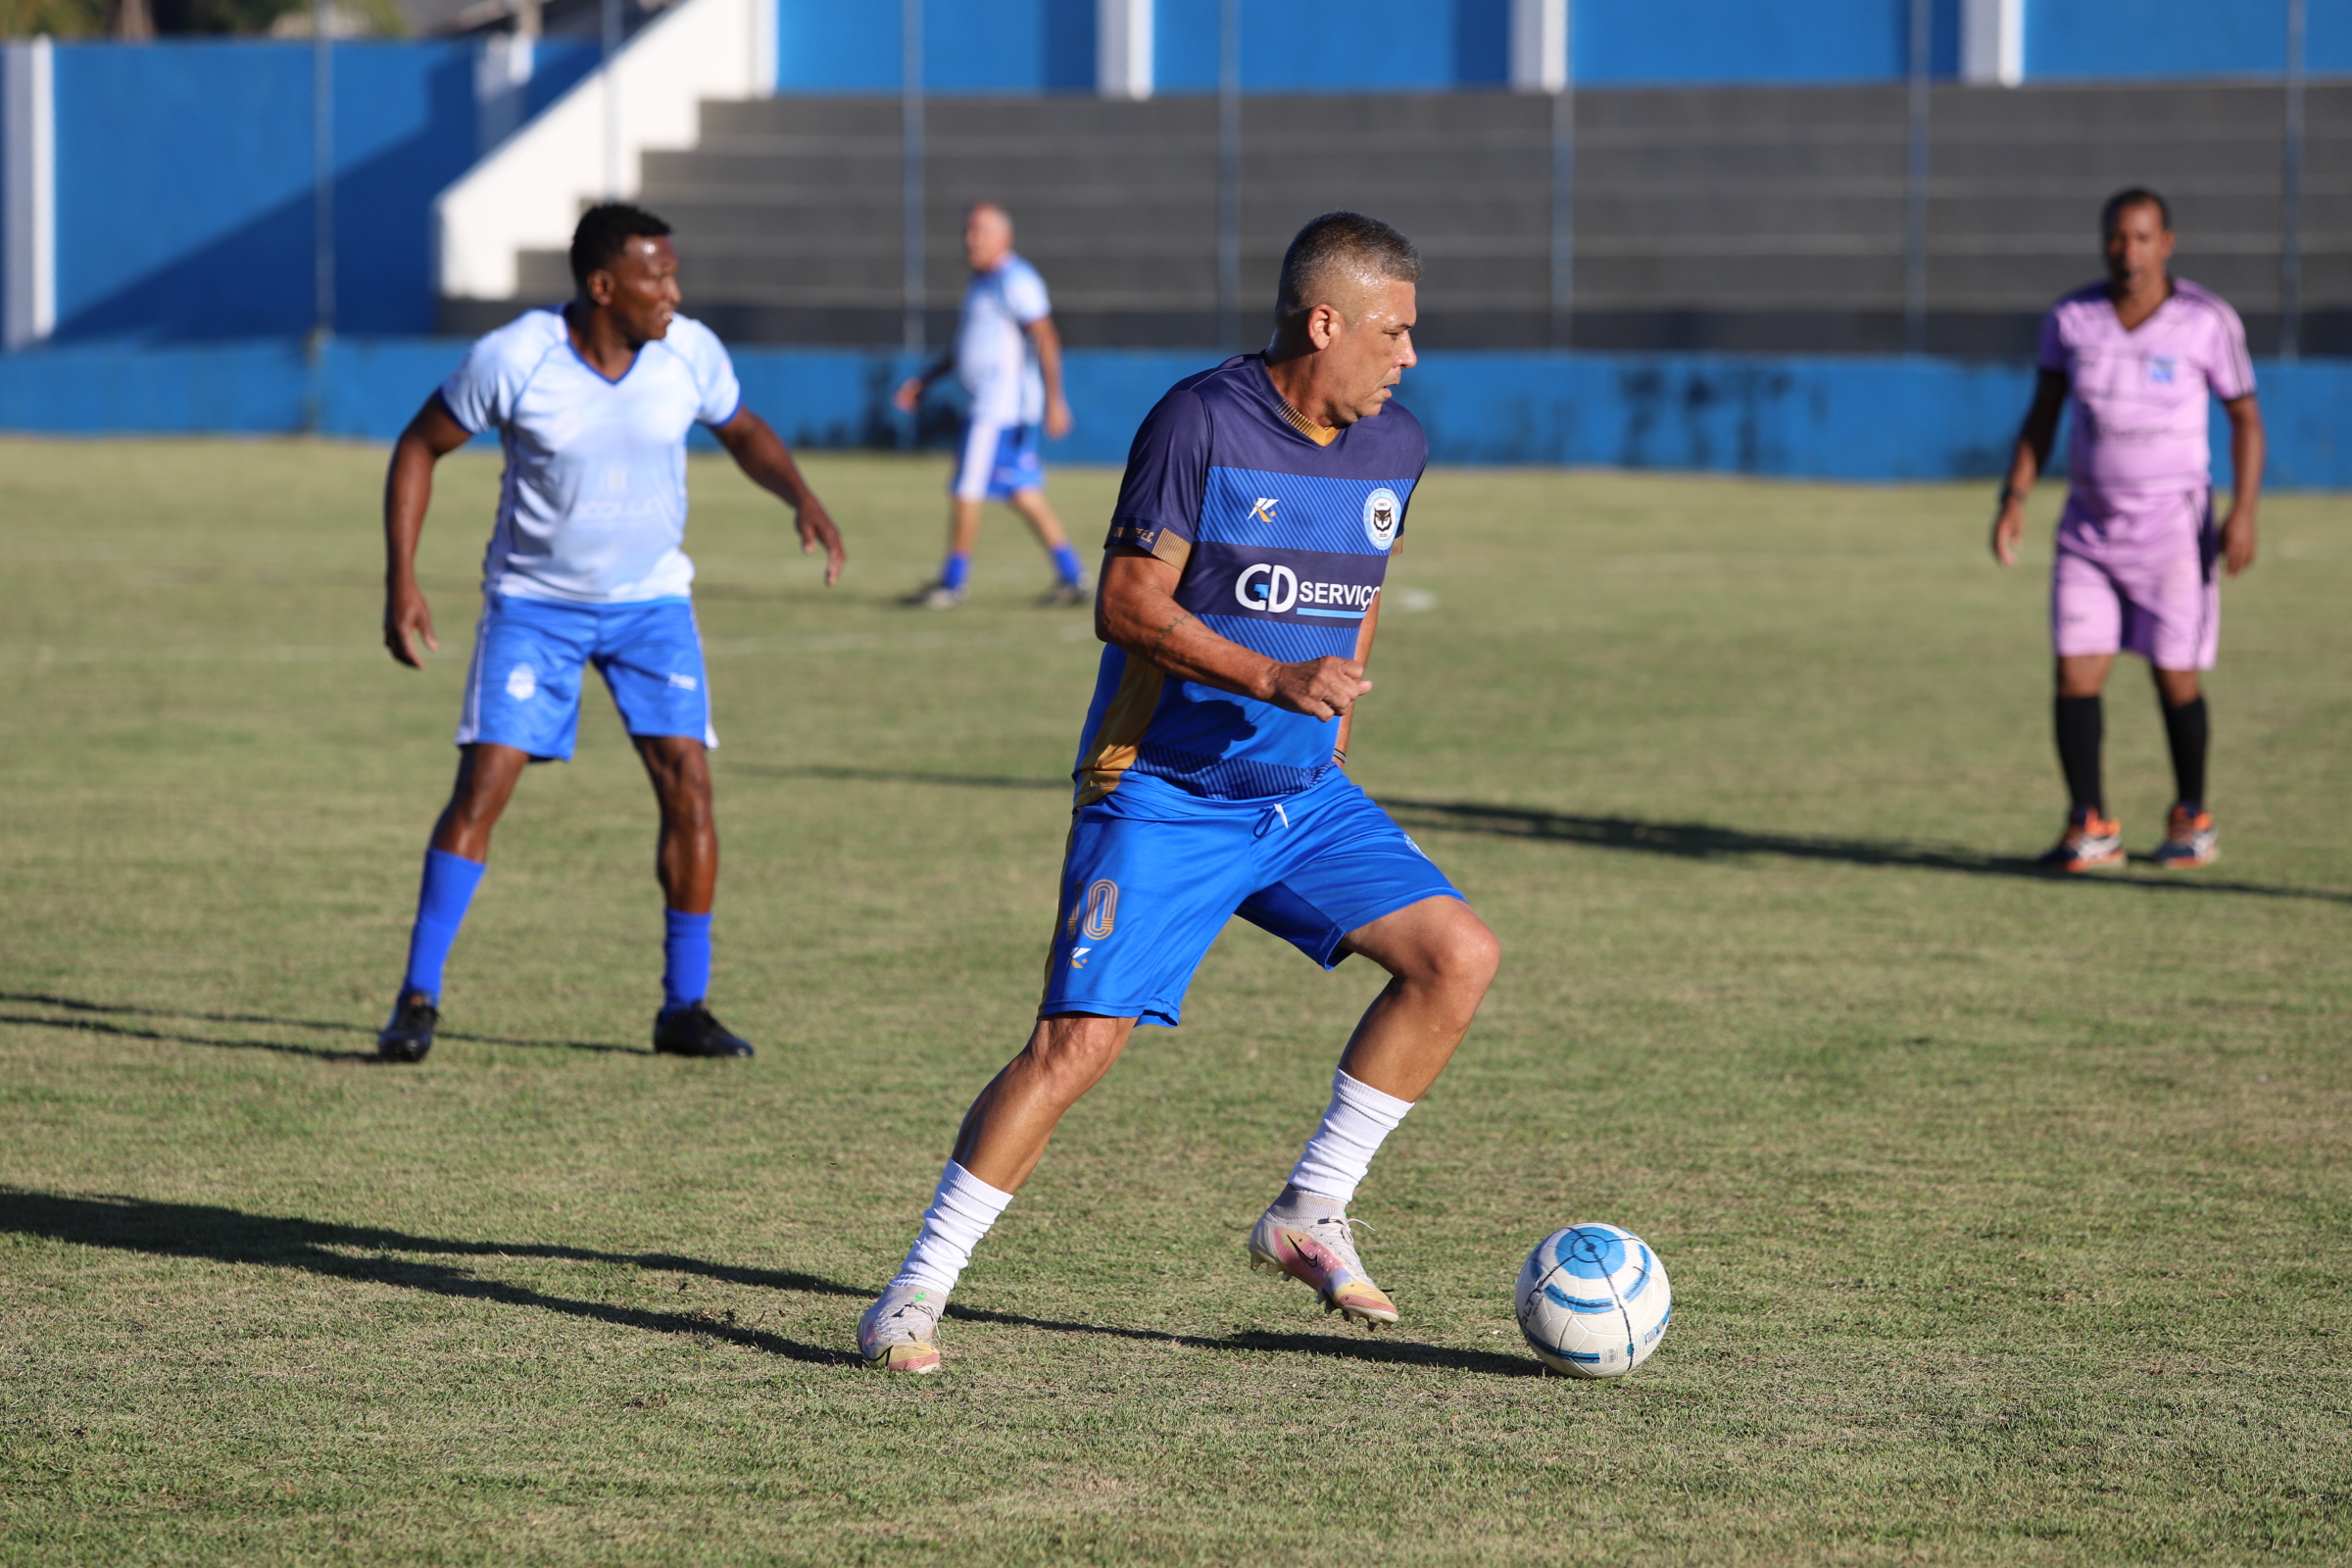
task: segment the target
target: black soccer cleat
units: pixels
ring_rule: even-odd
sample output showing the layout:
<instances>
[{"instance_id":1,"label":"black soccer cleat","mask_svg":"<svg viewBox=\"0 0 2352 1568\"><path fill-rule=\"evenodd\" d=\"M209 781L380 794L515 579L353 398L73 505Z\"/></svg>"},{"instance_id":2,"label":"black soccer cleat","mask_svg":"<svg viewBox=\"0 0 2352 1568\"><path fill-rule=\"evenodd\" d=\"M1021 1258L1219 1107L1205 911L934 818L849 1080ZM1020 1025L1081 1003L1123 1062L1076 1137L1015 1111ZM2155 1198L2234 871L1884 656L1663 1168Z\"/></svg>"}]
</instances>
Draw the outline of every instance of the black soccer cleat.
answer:
<instances>
[{"instance_id":1,"label":"black soccer cleat","mask_svg":"<svg viewBox=\"0 0 2352 1568\"><path fill-rule=\"evenodd\" d=\"M389 1062L415 1063L423 1060L432 1046L440 1016L433 998L422 990L402 993L397 1001L390 1020L378 1035L379 1059Z\"/></svg>"},{"instance_id":2,"label":"black soccer cleat","mask_svg":"<svg viewBox=\"0 0 2352 1568\"><path fill-rule=\"evenodd\" d=\"M662 1009L655 1019L654 1044L655 1053L696 1057L752 1057L755 1048L719 1023L701 1001L681 1006Z\"/></svg>"}]
</instances>

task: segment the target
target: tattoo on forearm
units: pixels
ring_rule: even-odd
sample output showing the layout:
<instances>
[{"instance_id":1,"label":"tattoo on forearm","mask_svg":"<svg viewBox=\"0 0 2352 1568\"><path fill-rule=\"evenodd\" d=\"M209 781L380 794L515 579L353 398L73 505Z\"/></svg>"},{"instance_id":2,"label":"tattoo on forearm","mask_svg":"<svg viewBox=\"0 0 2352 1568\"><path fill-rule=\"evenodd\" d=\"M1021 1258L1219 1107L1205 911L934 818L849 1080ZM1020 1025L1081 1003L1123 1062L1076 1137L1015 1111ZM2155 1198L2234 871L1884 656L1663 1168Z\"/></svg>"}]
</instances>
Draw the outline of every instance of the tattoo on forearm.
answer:
<instances>
[{"instance_id":1,"label":"tattoo on forearm","mask_svg":"<svg viewBox=\"0 0 2352 1568\"><path fill-rule=\"evenodd\" d=\"M1185 623L1194 618L1190 613L1179 610L1178 614L1160 629L1150 645L1148 657L1155 658L1173 634Z\"/></svg>"}]
</instances>

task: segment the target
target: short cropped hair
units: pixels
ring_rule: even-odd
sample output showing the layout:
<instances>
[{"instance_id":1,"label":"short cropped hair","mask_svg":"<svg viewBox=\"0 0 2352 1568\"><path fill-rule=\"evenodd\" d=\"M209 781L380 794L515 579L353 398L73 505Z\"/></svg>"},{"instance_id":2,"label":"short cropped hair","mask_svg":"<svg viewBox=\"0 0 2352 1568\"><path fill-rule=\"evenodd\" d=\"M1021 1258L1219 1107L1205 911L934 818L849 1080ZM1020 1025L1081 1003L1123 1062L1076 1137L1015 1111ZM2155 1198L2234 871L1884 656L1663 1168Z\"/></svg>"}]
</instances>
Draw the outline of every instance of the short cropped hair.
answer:
<instances>
[{"instance_id":1,"label":"short cropped hair","mask_svg":"<svg viewBox=\"0 0 2352 1568\"><path fill-rule=\"evenodd\" d=\"M1421 257L1411 240L1390 224L1352 211L1332 211L1310 220L1295 236L1284 256L1275 314L1286 318L1326 301L1331 273L1343 270L1368 281L1419 281Z\"/></svg>"},{"instance_id":2,"label":"short cropped hair","mask_svg":"<svg viewBox=\"0 0 2352 1568\"><path fill-rule=\"evenodd\" d=\"M608 269L621 256L629 239L662 237L673 232L669 224L648 211L627 203L606 202L588 209L577 225L569 249L569 266L576 284L584 286L591 272Z\"/></svg>"},{"instance_id":3,"label":"short cropped hair","mask_svg":"<svg viewBox=\"0 0 2352 1568\"><path fill-rule=\"evenodd\" d=\"M2150 204L2158 210L2162 228L2169 233L2173 228L2173 218L2168 202L2158 193L2145 187L2133 186L2120 191L2108 198L2101 211L2100 230L2103 234L2112 228L2117 214L2129 207Z\"/></svg>"}]
</instances>

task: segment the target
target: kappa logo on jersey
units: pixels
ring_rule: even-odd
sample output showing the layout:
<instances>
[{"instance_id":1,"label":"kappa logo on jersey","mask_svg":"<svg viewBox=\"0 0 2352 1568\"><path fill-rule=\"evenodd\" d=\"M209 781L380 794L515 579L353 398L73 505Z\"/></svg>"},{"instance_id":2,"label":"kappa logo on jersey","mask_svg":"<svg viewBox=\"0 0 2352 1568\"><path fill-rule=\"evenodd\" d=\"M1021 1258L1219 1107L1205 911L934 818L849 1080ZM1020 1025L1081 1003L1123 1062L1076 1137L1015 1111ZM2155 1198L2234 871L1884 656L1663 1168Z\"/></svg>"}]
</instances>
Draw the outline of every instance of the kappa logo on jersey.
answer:
<instances>
[{"instance_id":1,"label":"kappa logo on jersey","mask_svg":"<svg viewBox=\"0 0 2352 1568\"><path fill-rule=\"evenodd\" d=\"M1250 514L1258 520L1268 523L1273 523L1277 520L1274 514L1279 504L1279 498L1257 497L1254 502Z\"/></svg>"},{"instance_id":2,"label":"kappa logo on jersey","mask_svg":"<svg viewBox=\"0 0 2352 1568\"><path fill-rule=\"evenodd\" d=\"M1083 932L1086 936L1098 942L1107 938L1114 932L1119 889L1114 881L1102 879L1092 884L1088 890L1084 910Z\"/></svg>"},{"instance_id":3,"label":"kappa logo on jersey","mask_svg":"<svg viewBox=\"0 0 2352 1568\"><path fill-rule=\"evenodd\" d=\"M1302 581L1292 568L1278 564L1260 563L1245 567L1235 579L1235 598L1244 608L1279 615L1298 609L1300 613L1337 618L1360 618L1380 590L1378 585Z\"/></svg>"},{"instance_id":4,"label":"kappa logo on jersey","mask_svg":"<svg viewBox=\"0 0 2352 1568\"><path fill-rule=\"evenodd\" d=\"M506 682L505 688L511 698L518 702L528 701L536 694L537 682L533 670L526 664L517 664L511 672Z\"/></svg>"},{"instance_id":5,"label":"kappa logo on jersey","mask_svg":"<svg viewBox=\"0 0 2352 1568\"><path fill-rule=\"evenodd\" d=\"M1368 541L1378 550L1385 553L1390 550L1396 538L1400 518L1400 503L1395 492L1385 486L1374 490L1365 500L1362 514L1363 525Z\"/></svg>"}]
</instances>

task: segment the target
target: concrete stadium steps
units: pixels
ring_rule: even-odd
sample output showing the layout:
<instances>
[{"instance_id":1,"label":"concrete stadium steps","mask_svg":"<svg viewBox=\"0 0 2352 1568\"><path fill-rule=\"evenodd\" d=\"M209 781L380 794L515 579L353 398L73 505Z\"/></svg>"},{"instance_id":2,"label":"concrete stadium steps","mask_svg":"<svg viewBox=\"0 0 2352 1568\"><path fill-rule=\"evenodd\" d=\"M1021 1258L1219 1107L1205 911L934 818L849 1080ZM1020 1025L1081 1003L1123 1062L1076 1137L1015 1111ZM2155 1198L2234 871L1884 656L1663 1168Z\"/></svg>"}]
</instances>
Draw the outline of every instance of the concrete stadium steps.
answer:
<instances>
[{"instance_id":1,"label":"concrete stadium steps","mask_svg":"<svg viewBox=\"0 0 2352 1568\"><path fill-rule=\"evenodd\" d=\"M1572 343L1592 348L1889 353L1903 346L1908 97L1901 87L1586 90L1576 106ZM2054 296L2097 277L2097 205L2121 185L2148 183L2172 199L2182 240L2176 270L2231 298L2265 353L2278 341L2283 97L2277 84L2200 83L1934 89L1928 202L1929 349L2004 357L2030 353L2039 313ZM937 98L926 103L924 286L928 342L945 342L963 285L960 217L972 200L996 199L1015 214L1021 250L1047 274L1064 337L1077 344L1205 345L1217 341L1217 103L1201 96L1132 104L1082 98ZM1542 347L1551 339L1551 103L1531 95L1457 93L1250 97L1243 105L1240 338L1259 337L1284 245L1304 219L1339 206L1378 213L1424 248L1423 340L1457 347ZM897 99L842 97L706 104L698 147L646 156L642 201L677 225L691 311L741 340L891 345L903 335L901 105ZM2310 88L2303 210L2305 353L2352 353L2352 83ZM563 256L549 251L521 256L524 296L549 300L570 291ZM466 329L509 306L481 302L452 309L452 327Z\"/></svg>"}]
</instances>

